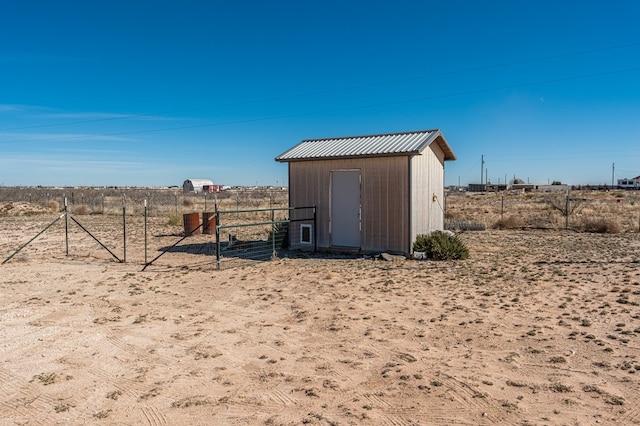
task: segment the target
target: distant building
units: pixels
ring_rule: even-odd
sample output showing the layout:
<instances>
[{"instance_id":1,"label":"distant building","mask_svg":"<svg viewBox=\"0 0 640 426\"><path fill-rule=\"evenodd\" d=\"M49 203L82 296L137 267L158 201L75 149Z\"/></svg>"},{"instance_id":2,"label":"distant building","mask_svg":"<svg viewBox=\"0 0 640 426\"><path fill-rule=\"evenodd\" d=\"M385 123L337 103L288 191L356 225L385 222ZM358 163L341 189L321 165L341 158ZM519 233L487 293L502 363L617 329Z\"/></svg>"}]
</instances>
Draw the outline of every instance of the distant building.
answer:
<instances>
[{"instance_id":1,"label":"distant building","mask_svg":"<svg viewBox=\"0 0 640 426\"><path fill-rule=\"evenodd\" d=\"M468 184L468 192L484 192L487 190L487 186L484 184L470 184L472 183Z\"/></svg>"},{"instance_id":2,"label":"distant building","mask_svg":"<svg viewBox=\"0 0 640 426\"><path fill-rule=\"evenodd\" d=\"M626 178L622 179L618 179L618 187L622 189L631 189L640 190L640 176L630 179Z\"/></svg>"},{"instance_id":3,"label":"distant building","mask_svg":"<svg viewBox=\"0 0 640 426\"><path fill-rule=\"evenodd\" d=\"M569 185L563 184L550 185L546 184L511 184L507 185L503 184L468 184L468 192L498 192L507 190L524 192L539 191L543 192L560 191L567 191L571 189Z\"/></svg>"},{"instance_id":4,"label":"distant building","mask_svg":"<svg viewBox=\"0 0 640 426\"><path fill-rule=\"evenodd\" d=\"M538 185L534 185L535 189L539 191L546 192L559 192L557 191L564 192L571 190L571 186L567 184L536 184Z\"/></svg>"},{"instance_id":5,"label":"distant building","mask_svg":"<svg viewBox=\"0 0 640 426\"><path fill-rule=\"evenodd\" d=\"M220 192L223 188L223 185L213 184L209 185L208 183L207 185L203 185L203 192L214 193Z\"/></svg>"},{"instance_id":6,"label":"distant building","mask_svg":"<svg viewBox=\"0 0 640 426\"><path fill-rule=\"evenodd\" d=\"M183 184L183 193L199 193L205 191L204 186L213 187L214 185L212 181L208 179L186 179ZM212 192L207 188L206 192Z\"/></svg>"}]
</instances>

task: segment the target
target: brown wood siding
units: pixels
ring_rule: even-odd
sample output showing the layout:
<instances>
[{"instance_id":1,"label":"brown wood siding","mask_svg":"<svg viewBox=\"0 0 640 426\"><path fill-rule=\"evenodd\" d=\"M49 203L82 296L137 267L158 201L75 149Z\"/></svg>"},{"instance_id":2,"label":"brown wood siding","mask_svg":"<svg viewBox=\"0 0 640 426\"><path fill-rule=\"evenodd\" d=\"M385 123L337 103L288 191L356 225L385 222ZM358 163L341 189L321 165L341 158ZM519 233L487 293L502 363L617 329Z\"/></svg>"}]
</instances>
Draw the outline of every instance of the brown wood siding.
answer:
<instances>
[{"instance_id":1,"label":"brown wood siding","mask_svg":"<svg viewBox=\"0 0 640 426\"><path fill-rule=\"evenodd\" d=\"M433 142L421 155L413 156L411 160L411 197L412 201L411 224L411 246L417 234L426 234L435 230L442 230L444 226L443 200L444 196L444 152Z\"/></svg>"},{"instance_id":2,"label":"brown wood siding","mask_svg":"<svg viewBox=\"0 0 640 426\"><path fill-rule=\"evenodd\" d=\"M319 249L331 247L330 224L330 178L332 170L361 170L361 249L365 251L379 251L406 252L409 245L409 194L408 161L406 156L388 157L289 162L289 181L290 201L291 207L317 205L317 241ZM295 247L295 240L291 243Z\"/></svg>"}]
</instances>

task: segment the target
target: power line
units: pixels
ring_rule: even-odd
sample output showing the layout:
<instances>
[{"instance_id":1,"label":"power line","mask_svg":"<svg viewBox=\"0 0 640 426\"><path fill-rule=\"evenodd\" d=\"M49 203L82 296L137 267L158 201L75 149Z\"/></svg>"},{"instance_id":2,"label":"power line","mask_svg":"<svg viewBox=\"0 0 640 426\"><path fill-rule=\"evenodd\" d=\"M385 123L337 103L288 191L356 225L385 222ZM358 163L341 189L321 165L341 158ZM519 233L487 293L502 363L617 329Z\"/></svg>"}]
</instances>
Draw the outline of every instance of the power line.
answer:
<instances>
[{"instance_id":1,"label":"power line","mask_svg":"<svg viewBox=\"0 0 640 426\"><path fill-rule=\"evenodd\" d=\"M613 149L608 149L606 150L593 150L587 151L581 150L579 154L589 154L594 156L591 158L602 158L603 154L625 153L625 159L637 157L640 157L640 152L636 156L627 149L621 149L617 150ZM489 156L493 159L505 160L538 159L548 161L550 157L546 154L538 158L532 157L528 153L516 154L494 154L490 153L489 155L485 155L485 157ZM576 151L571 152L553 152L553 159L569 159L576 158ZM585 156L580 158L586 158Z\"/></svg>"},{"instance_id":2,"label":"power line","mask_svg":"<svg viewBox=\"0 0 640 426\"><path fill-rule=\"evenodd\" d=\"M118 115L120 116L84 120L80 120L62 123L43 124L6 128L0 129L0 131L10 131L63 126L132 119L137 118L141 119L150 117L197 111L202 111L214 108L220 108L274 102L286 100L362 89L389 85L433 78L481 71L486 70L533 63L608 51L640 46L640 41L631 43L586 50L571 52L548 56L494 64L447 71L400 79L382 81L365 84L309 92L247 101L228 103L203 107L142 114Z\"/></svg>"}]
</instances>

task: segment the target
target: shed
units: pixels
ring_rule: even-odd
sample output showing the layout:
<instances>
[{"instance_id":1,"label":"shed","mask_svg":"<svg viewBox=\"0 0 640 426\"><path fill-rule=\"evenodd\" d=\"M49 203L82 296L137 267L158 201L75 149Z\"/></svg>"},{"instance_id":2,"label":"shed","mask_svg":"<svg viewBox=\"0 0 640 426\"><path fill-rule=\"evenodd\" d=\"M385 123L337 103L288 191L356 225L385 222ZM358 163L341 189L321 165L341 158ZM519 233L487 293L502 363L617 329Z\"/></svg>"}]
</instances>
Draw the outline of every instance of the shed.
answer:
<instances>
[{"instance_id":1,"label":"shed","mask_svg":"<svg viewBox=\"0 0 640 426\"><path fill-rule=\"evenodd\" d=\"M407 132L334 138L304 140L277 157L275 161L288 163L290 207L316 206L315 245L321 249L345 249L366 252L384 251L407 254L411 252L416 235L444 229L444 162L457 158L439 129ZM292 210L289 234L291 248L303 248L305 243L296 236L308 235L310 230L295 229L306 225L296 223L298 212Z\"/></svg>"},{"instance_id":2,"label":"shed","mask_svg":"<svg viewBox=\"0 0 640 426\"><path fill-rule=\"evenodd\" d=\"M203 187L208 185L213 186L213 182L208 179L186 179L183 184L183 193L189 193L193 192L198 193L203 192Z\"/></svg>"}]
</instances>

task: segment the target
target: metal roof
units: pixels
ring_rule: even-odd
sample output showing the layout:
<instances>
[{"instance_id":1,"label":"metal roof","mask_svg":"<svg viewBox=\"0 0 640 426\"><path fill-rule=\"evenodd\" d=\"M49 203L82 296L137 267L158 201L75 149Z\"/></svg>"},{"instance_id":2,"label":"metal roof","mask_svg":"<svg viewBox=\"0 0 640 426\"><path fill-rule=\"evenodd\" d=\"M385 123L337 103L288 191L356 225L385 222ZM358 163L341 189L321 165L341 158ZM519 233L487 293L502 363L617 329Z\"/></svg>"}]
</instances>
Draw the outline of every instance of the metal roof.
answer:
<instances>
[{"instance_id":1,"label":"metal roof","mask_svg":"<svg viewBox=\"0 0 640 426\"><path fill-rule=\"evenodd\" d=\"M455 155L439 129L407 132L322 139L314 139L304 140L292 148L275 158L276 161L282 162L342 158L370 157L383 156L418 155L432 143L436 142L443 152L446 160L456 160Z\"/></svg>"},{"instance_id":2,"label":"metal roof","mask_svg":"<svg viewBox=\"0 0 640 426\"><path fill-rule=\"evenodd\" d=\"M197 186L201 187L204 185L213 185L213 181L209 179L195 179L191 178L193 179L186 179L183 183L183 185L189 182L195 187Z\"/></svg>"}]
</instances>

